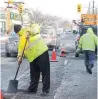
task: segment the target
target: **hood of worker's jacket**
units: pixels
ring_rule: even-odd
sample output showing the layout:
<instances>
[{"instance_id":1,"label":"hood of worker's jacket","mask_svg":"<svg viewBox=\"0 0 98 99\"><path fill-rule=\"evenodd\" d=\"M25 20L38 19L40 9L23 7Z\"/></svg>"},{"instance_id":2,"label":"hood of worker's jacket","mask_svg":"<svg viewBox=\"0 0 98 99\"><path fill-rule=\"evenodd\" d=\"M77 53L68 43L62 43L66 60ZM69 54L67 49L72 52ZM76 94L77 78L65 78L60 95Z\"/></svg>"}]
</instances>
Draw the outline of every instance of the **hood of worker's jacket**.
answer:
<instances>
[{"instance_id":1,"label":"hood of worker's jacket","mask_svg":"<svg viewBox=\"0 0 98 99\"><path fill-rule=\"evenodd\" d=\"M86 50L95 51L95 47L97 43L97 37L94 33L92 28L88 28L86 34L82 35L79 41L79 46L78 47L83 49L81 50Z\"/></svg>"},{"instance_id":2,"label":"hood of worker's jacket","mask_svg":"<svg viewBox=\"0 0 98 99\"><path fill-rule=\"evenodd\" d=\"M93 29L92 28L88 28L86 33L93 34L94 34Z\"/></svg>"},{"instance_id":3,"label":"hood of worker's jacket","mask_svg":"<svg viewBox=\"0 0 98 99\"><path fill-rule=\"evenodd\" d=\"M18 33L20 36L23 35L24 32L27 32L32 33L32 27L25 27L27 28L22 28Z\"/></svg>"},{"instance_id":4,"label":"hood of worker's jacket","mask_svg":"<svg viewBox=\"0 0 98 99\"><path fill-rule=\"evenodd\" d=\"M30 30L33 34L40 33L40 26L37 24L33 24L30 26Z\"/></svg>"},{"instance_id":5,"label":"hood of worker's jacket","mask_svg":"<svg viewBox=\"0 0 98 99\"><path fill-rule=\"evenodd\" d=\"M22 36L25 31L25 28L23 28L17 33L21 36Z\"/></svg>"}]
</instances>

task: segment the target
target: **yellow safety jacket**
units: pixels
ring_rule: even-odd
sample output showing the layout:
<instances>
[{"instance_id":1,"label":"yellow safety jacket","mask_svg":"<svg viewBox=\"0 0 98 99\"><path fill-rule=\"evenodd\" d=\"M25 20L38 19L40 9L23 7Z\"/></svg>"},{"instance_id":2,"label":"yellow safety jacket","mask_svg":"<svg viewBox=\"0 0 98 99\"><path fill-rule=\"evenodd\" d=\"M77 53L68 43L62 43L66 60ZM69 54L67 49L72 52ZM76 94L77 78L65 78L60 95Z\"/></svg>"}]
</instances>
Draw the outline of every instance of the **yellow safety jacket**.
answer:
<instances>
[{"instance_id":1,"label":"yellow safety jacket","mask_svg":"<svg viewBox=\"0 0 98 99\"><path fill-rule=\"evenodd\" d=\"M48 48L47 46L41 37L41 36L42 35L38 34L34 36L30 36L28 41L27 42L26 48L25 49L24 54L27 58L29 62L31 62L36 59L36 58L42 54L49 49ZM26 40L26 34L27 30L25 29L21 29L20 31L22 34L20 37L18 48L18 56L21 56L23 50Z\"/></svg>"}]
</instances>

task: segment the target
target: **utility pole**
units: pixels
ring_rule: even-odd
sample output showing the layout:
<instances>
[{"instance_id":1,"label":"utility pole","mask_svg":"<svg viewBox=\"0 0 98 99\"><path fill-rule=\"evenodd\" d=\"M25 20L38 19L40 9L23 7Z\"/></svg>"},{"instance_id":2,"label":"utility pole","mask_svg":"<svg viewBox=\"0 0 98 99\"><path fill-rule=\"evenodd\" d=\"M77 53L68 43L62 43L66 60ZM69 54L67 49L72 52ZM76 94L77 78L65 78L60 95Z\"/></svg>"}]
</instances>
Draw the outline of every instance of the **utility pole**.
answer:
<instances>
[{"instance_id":1,"label":"utility pole","mask_svg":"<svg viewBox=\"0 0 98 99\"><path fill-rule=\"evenodd\" d=\"M88 13L90 14L90 1L89 4L89 9Z\"/></svg>"},{"instance_id":2,"label":"utility pole","mask_svg":"<svg viewBox=\"0 0 98 99\"><path fill-rule=\"evenodd\" d=\"M94 8L95 4L94 0L93 1L93 15L94 13Z\"/></svg>"}]
</instances>

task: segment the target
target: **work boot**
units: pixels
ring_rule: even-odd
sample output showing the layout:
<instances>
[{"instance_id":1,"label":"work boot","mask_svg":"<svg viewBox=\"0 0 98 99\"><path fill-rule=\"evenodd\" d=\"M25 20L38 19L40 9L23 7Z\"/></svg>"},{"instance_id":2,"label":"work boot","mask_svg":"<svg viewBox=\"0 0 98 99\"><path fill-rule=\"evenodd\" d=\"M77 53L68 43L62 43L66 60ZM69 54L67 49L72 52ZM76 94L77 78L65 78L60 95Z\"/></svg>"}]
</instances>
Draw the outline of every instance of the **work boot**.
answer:
<instances>
[{"instance_id":1,"label":"work boot","mask_svg":"<svg viewBox=\"0 0 98 99\"><path fill-rule=\"evenodd\" d=\"M31 87L28 87L28 93L36 93L38 91L36 90L31 89Z\"/></svg>"},{"instance_id":2,"label":"work boot","mask_svg":"<svg viewBox=\"0 0 98 99\"><path fill-rule=\"evenodd\" d=\"M86 67L86 72L89 73L88 67Z\"/></svg>"},{"instance_id":3,"label":"work boot","mask_svg":"<svg viewBox=\"0 0 98 99\"><path fill-rule=\"evenodd\" d=\"M95 65L91 64L91 68L95 67L93 66Z\"/></svg>"},{"instance_id":4,"label":"work boot","mask_svg":"<svg viewBox=\"0 0 98 99\"><path fill-rule=\"evenodd\" d=\"M89 65L88 69L88 73L91 74L92 74L92 69Z\"/></svg>"}]
</instances>

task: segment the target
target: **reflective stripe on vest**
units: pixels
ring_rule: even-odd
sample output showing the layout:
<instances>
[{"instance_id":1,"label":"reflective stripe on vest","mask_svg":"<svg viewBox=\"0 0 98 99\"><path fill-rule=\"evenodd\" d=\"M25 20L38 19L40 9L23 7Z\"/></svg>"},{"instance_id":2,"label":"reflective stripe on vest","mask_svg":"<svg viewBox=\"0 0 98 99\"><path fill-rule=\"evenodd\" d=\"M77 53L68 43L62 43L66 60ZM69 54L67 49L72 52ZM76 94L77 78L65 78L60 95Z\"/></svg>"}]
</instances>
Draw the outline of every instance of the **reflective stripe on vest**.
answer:
<instances>
[{"instance_id":1,"label":"reflective stripe on vest","mask_svg":"<svg viewBox=\"0 0 98 99\"><path fill-rule=\"evenodd\" d=\"M41 40L43 39L40 37L34 42L29 44L25 49L25 51L29 49L30 49L35 45Z\"/></svg>"}]
</instances>

